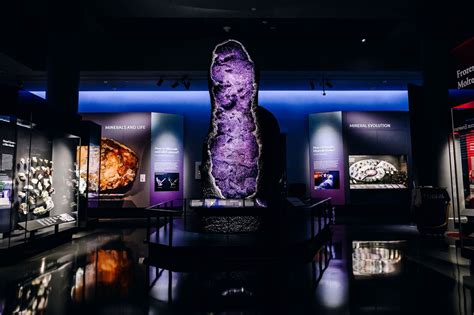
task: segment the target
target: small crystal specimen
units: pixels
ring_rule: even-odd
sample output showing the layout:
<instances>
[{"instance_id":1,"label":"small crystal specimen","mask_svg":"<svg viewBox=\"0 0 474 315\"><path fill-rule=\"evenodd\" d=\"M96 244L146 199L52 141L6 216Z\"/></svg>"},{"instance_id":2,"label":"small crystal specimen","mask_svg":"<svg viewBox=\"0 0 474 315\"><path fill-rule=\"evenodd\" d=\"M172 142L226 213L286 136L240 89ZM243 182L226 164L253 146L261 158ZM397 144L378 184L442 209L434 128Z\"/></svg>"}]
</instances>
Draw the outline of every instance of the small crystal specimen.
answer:
<instances>
[{"instance_id":1,"label":"small crystal specimen","mask_svg":"<svg viewBox=\"0 0 474 315\"><path fill-rule=\"evenodd\" d=\"M19 206L19 212L20 212L25 215L28 213L28 207L26 203L21 203Z\"/></svg>"},{"instance_id":2,"label":"small crystal specimen","mask_svg":"<svg viewBox=\"0 0 474 315\"><path fill-rule=\"evenodd\" d=\"M38 207L36 207L33 211L33 212L35 215L39 215L43 214L47 212L46 208L45 208L42 206Z\"/></svg>"},{"instance_id":3,"label":"small crystal specimen","mask_svg":"<svg viewBox=\"0 0 474 315\"><path fill-rule=\"evenodd\" d=\"M120 142L107 138L102 138L101 145L100 183L100 190L103 191L117 189L125 187L132 183L135 179L138 170L139 162L137 154L132 150Z\"/></svg>"}]
</instances>

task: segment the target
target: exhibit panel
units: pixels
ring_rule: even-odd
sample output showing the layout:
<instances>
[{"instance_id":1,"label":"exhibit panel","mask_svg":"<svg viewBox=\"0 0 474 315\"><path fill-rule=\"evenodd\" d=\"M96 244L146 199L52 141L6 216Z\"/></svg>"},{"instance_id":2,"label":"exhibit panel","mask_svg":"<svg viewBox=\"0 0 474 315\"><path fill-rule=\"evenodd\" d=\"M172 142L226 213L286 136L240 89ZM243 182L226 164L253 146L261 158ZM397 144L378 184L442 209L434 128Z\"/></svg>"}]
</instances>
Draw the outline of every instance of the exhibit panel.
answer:
<instances>
[{"instance_id":1,"label":"exhibit panel","mask_svg":"<svg viewBox=\"0 0 474 315\"><path fill-rule=\"evenodd\" d=\"M102 209L145 208L157 203L183 198L183 128L184 124L182 116L178 115L155 113L139 113L127 112L125 113L87 113L82 115L84 119L97 123L101 126L100 157L98 164L100 168L97 203L90 206ZM93 168L98 166L94 163Z\"/></svg>"},{"instance_id":2,"label":"exhibit panel","mask_svg":"<svg viewBox=\"0 0 474 315\"><path fill-rule=\"evenodd\" d=\"M1 144L0 149L1 153L0 166L0 233L8 233L11 229L11 212L13 197L13 187L15 172L15 167L16 129L12 127L12 122L13 117L7 116L0 116L0 130Z\"/></svg>"},{"instance_id":3,"label":"exhibit panel","mask_svg":"<svg viewBox=\"0 0 474 315\"><path fill-rule=\"evenodd\" d=\"M407 112L397 111L391 111L375 112L348 112L344 113L343 125L347 150L347 160L350 200L351 204L397 204L406 209L410 203L411 175L411 149L409 115ZM375 195L372 190L378 190Z\"/></svg>"},{"instance_id":4,"label":"exhibit panel","mask_svg":"<svg viewBox=\"0 0 474 315\"><path fill-rule=\"evenodd\" d=\"M342 112L330 112L326 113L320 113L309 115L309 135L310 149L311 197L316 198L326 198L331 197L333 204L340 205L346 203L345 174L344 145L343 141L342 122Z\"/></svg>"},{"instance_id":5,"label":"exhibit panel","mask_svg":"<svg viewBox=\"0 0 474 315\"><path fill-rule=\"evenodd\" d=\"M460 195L458 208L462 213L468 216L472 215L471 211L474 209L474 56L474 37L468 39L453 49L450 53L450 82L449 99L452 115L453 136L452 162L455 174L453 179L457 184L455 187L456 193Z\"/></svg>"},{"instance_id":6,"label":"exhibit panel","mask_svg":"<svg viewBox=\"0 0 474 315\"><path fill-rule=\"evenodd\" d=\"M453 136L455 151L455 156L457 157L456 164L458 173L457 175L460 182L461 194L461 210L468 209L474 209L474 125L472 122L474 119L474 106L471 108L466 108L462 109L458 108L453 108Z\"/></svg>"},{"instance_id":7,"label":"exhibit panel","mask_svg":"<svg viewBox=\"0 0 474 315\"><path fill-rule=\"evenodd\" d=\"M334 112L313 114L309 116L310 143L311 197L316 198L323 198L332 197L335 204L343 204L403 202L408 205L411 185L410 164L411 158L409 120L408 112L392 112ZM372 190L377 190L377 194L373 195Z\"/></svg>"},{"instance_id":8,"label":"exhibit panel","mask_svg":"<svg viewBox=\"0 0 474 315\"><path fill-rule=\"evenodd\" d=\"M155 113L151 113L151 154L150 185L150 205L183 198L183 185L184 181L183 166L183 156L184 148L183 144L184 130L183 117L178 115Z\"/></svg>"}]
</instances>

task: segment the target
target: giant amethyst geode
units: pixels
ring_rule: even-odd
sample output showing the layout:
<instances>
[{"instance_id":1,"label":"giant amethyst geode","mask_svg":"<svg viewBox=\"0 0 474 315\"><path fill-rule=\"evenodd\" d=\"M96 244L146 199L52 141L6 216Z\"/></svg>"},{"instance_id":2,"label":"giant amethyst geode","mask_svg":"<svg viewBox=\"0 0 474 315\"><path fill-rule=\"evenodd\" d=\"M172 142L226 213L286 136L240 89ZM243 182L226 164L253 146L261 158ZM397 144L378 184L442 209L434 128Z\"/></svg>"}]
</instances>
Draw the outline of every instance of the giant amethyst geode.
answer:
<instances>
[{"instance_id":1,"label":"giant amethyst geode","mask_svg":"<svg viewBox=\"0 0 474 315\"><path fill-rule=\"evenodd\" d=\"M234 40L228 40L216 46L213 52L210 70L210 89L212 108L210 132L207 139L207 158L204 162L203 167L208 183L204 188L204 197L231 198L250 198L256 196L258 187L261 150L260 133L257 121L257 85L254 64L249 55L242 44Z\"/></svg>"}]
</instances>

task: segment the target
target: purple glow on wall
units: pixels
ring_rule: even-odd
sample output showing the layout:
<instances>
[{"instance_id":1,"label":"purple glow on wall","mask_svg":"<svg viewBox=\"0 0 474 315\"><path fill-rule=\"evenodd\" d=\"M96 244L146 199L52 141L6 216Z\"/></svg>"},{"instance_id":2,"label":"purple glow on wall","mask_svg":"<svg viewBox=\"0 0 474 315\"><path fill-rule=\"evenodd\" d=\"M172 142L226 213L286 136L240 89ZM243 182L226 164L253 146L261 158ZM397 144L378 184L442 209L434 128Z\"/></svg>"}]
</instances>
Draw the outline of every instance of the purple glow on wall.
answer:
<instances>
[{"instance_id":1,"label":"purple glow on wall","mask_svg":"<svg viewBox=\"0 0 474 315\"><path fill-rule=\"evenodd\" d=\"M259 172L259 161L261 146L259 142L259 132L256 120L257 94L257 86L253 62L241 43L234 40L228 40L217 46L214 51L210 72L211 76L211 94L212 112L211 121L212 127L207 141L209 159L207 167L211 181L211 194L223 198L243 198L252 197L256 195Z\"/></svg>"}]
</instances>

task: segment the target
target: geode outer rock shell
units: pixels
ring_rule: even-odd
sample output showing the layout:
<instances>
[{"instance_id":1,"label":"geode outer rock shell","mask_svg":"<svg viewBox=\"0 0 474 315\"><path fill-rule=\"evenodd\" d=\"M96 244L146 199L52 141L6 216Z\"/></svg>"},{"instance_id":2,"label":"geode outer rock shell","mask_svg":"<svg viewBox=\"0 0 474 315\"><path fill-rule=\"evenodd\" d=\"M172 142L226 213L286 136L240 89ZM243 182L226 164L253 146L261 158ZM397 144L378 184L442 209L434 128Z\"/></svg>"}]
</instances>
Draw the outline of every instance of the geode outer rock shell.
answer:
<instances>
[{"instance_id":1,"label":"geode outer rock shell","mask_svg":"<svg viewBox=\"0 0 474 315\"><path fill-rule=\"evenodd\" d=\"M210 89L212 108L210 132L206 141L207 156L203 164L204 182L204 197L227 198L251 198L256 196L258 186L261 149L259 125L256 118L257 100L257 85L254 64L249 55L242 44L234 40L228 40L216 46L213 52L210 70Z\"/></svg>"}]
</instances>

